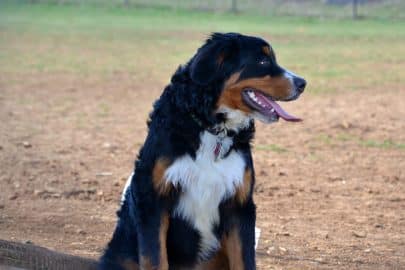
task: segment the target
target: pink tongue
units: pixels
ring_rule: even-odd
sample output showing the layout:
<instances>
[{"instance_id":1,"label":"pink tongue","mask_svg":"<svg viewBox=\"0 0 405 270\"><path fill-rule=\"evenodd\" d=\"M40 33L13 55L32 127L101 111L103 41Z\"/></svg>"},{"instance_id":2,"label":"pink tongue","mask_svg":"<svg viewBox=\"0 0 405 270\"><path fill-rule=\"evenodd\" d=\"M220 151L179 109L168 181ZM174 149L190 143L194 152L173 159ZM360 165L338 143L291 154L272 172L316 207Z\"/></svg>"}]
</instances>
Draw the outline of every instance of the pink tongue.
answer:
<instances>
[{"instance_id":1,"label":"pink tongue","mask_svg":"<svg viewBox=\"0 0 405 270\"><path fill-rule=\"evenodd\" d=\"M270 108L268 109L274 108L274 109L280 117L287 121L298 122L303 120L301 119L291 115L288 113L279 105L274 101L269 99L266 97L260 94L259 93L261 101L264 102L272 108ZM255 94L258 96L258 93Z\"/></svg>"}]
</instances>

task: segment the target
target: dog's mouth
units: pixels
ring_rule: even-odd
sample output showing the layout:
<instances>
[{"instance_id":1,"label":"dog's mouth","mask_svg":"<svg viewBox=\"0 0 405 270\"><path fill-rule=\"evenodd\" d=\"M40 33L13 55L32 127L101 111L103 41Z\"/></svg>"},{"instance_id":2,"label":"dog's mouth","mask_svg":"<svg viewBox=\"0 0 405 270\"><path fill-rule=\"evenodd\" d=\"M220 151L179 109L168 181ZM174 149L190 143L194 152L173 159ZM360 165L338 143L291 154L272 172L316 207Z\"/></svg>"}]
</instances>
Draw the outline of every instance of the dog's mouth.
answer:
<instances>
[{"instance_id":1,"label":"dog's mouth","mask_svg":"<svg viewBox=\"0 0 405 270\"><path fill-rule=\"evenodd\" d=\"M251 88L247 88L242 91L242 97L245 103L250 107L259 113L272 122L277 121L280 117L286 121L296 122L301 121L301 119L292 115L288 113L278 104L270 97L266 95L261 91Z\"/></svg>"}]
</instances>

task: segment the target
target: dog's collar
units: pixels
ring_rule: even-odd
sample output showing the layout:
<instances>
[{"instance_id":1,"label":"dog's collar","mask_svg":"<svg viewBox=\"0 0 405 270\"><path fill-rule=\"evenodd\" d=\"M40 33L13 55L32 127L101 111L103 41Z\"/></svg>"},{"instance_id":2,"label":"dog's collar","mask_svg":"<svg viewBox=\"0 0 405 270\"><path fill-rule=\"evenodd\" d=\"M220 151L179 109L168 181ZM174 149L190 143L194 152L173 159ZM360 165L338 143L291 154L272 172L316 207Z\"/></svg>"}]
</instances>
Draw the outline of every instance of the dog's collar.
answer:
<instances>
[{"instance_id":1,"label":"dog's collar","mask_svg":"<svg viewBox=\"0 0 405 270\"><path fill-rule=\"evenodd\" d=\"M190 113L190 116L197 125L203 129L208 131L210 133L221 138L227 137L234 137L236 134L236 132L232 130L228 129L227 129L221 125L208 126L203 124L203 121L197 117L194 113Z\"/></svg>"},{"instance_id":2,"label":"dog's collar","mask_svg":"<svg viewBox=\"0 0 405 270\"><path fill-rule=\"evenodd\" d=\"M216 145L213 152L214 154L215 160L226 157L230 152L232 148L233 147L225 147L228 149L224 149L224 147L223 142L226 137L234 137L236 134L236 132L232 130L227 129L221 125L216 125L212 127L204 125L202 121L195 114L191 113L190 112L190 116L197 125L208 132L217 137L217 140ZM220 153L223 152L225 153Z\"/></svg>"}]
</instances>

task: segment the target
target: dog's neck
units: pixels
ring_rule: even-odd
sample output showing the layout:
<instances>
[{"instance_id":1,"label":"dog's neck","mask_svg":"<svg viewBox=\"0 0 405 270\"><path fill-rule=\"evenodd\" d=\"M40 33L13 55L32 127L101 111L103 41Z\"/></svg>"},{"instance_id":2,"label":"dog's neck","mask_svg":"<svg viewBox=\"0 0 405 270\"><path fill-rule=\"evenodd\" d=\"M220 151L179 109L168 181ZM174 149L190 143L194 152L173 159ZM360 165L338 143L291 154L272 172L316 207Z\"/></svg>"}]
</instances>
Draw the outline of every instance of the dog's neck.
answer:
<instances>
[{"instance_id":1,"label":"dog's neck","mask_svg":"<svg viewBox=\"0 0 405 270\"><path fill-rule=\"evenodd\" d=\"M221 107L214 113L219 116L215 118L218 119L216 124L210 125L205 125L203 121L194 113L189 113L194 122L203 129L214 135L221 137L227 137L225 136L231 137L235 136L239 131L249 127L253 118L245 113L241 111L237 110L233 110L226 107Z\"/></svg>"},{"instance_id":2,"label":"dog's neck","mask_svg":"<svg viewBox=\"0 0 405 270\"><path fill-rule=\"evenodd\" d=\"M249 127L253 118L240 111L232 110L225 107L220 107L216 112L218 115L218 121L216 124L209 126L204 125L202 120L199 119L195 114L191 113L190 115L194 122L198 124L204 131L209 133L216 138L216 145L213 150L215 158L218 159L225 158L231 149L233 143L233 139L240 131Z\"/></svg>"}]
</instances>

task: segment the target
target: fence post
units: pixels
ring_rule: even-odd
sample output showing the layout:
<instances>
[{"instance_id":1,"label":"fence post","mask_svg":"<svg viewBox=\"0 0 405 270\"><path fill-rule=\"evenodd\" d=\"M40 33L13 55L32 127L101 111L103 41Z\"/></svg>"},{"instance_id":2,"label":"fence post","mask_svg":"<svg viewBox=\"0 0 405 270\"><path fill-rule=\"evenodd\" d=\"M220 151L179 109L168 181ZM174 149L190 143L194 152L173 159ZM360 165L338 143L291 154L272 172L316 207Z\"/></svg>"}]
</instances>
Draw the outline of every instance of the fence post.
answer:
<instances>
[{"instance_id":1,"label":"fence post","mask_svg":"<svg viewBox=\"0 0 405 270\"><path fill-rule=\"evenodd\" d=\"M352 9L353 15L353 19L358 19L358 0L354 0L352 1L353 5Z\"/></svg>"},{"instance_id":2,"label":"fence post","mask_svg":"<svg viewBox=\"0 0 405 270\"><path fill-rule=\"evenodd\" d=\"M238 0L232 0L232 4L231 11L233 13L237 13L238 12L237 1Z\"/></svg>"},{"instance_id":3,"label":"fence post","mask_svg":"<svg viewBox=\"0 0 405 270\"><path fill-rule=\"evenodd\" d=\"M128 7L129 5L129 0L124 0L124 6Z\"/></svg>"}]
</instances>

